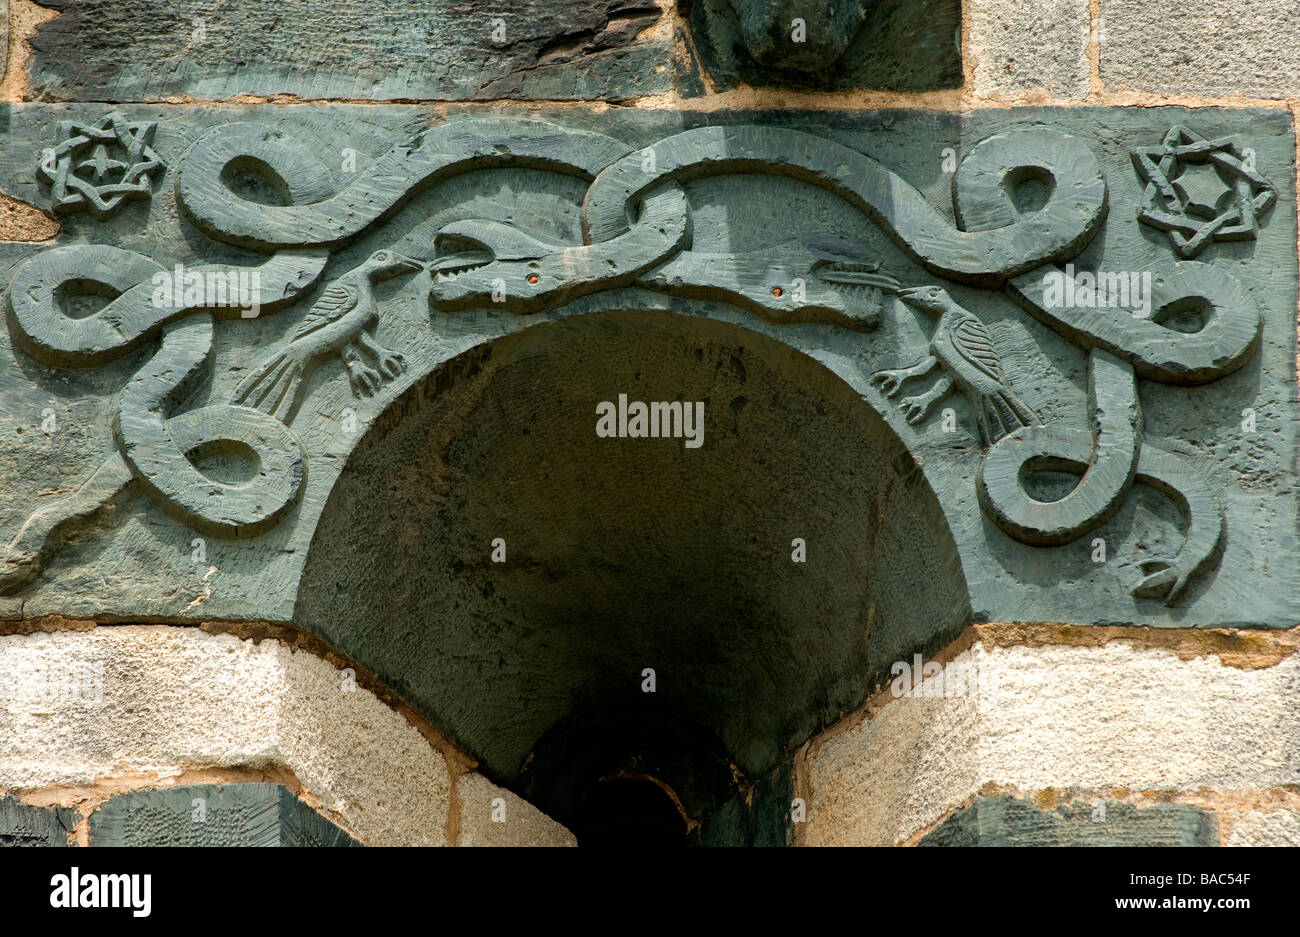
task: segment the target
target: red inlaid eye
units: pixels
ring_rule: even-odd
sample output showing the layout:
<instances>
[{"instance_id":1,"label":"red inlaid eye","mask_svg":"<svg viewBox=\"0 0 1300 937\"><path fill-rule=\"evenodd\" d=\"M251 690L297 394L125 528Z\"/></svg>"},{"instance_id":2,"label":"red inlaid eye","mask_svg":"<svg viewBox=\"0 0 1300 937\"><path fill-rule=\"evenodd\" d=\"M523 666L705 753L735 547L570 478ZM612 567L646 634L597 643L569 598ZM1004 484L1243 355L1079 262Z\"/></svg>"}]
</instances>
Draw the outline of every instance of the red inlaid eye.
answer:
<instances>
[{"instance_id":1,"label":"red inlaid eye","mask_svg":"<svg viewBox=\"0 0 1300 937\"><path fill-rule=\"evenodd\" d=\"M782 287L778 286L774 286L771 290L772 295L777 298L783 297L783 291Z\"/></svg>"},{"instance_id":2,"label":"red inlaid eye","mask_svg":"<svg viewBox=\"0 0 1300 937\"><path fill-rule=\"evenodd\" d=\"M540 278L536 273L529 273L526 278L528 283L534 285L539 282Z\"/></svg>"}]
</instances>

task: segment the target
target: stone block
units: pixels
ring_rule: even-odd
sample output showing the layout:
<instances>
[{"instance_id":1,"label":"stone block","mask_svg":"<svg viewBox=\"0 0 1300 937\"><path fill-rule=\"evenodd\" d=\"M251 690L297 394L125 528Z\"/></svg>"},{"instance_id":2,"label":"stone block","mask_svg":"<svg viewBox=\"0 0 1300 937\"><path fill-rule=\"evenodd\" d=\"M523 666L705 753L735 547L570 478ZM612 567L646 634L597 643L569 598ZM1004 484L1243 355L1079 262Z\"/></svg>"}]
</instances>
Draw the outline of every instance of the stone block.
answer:
<instances>
[{"instance_id":1,"label":"stone block","mask_svg":"<svg viewBox=\"0 0 1300 937\"><path fill-rule=\"evenodd\" d=\"M362 845L342 829L307 806L283 785L264 783L194 785L154 790L136 791L112 797L91 814L89 838L90 846L212 846L353 847Z\"/></svg>"},{"instance_id":2,"label":"stone block","mask_svg":"<svg viewBox=\"0 0 1300 937\"><path fill-rule=\"evenodd\" d=\"M471 772L456 778L456 798L460 808L457 846L571 846L577 844L572 833L517 795L493 784L479 773Z\"/></svg>"},{"instance_id":3,"label":"stone block","mask_svg":"<svg viewBox=\"0 0 1300 937\"><path fill-rule=\"evenodd\" d=\"M55 807L36 807L25 804L12 794L0 798L0 847L65 847L69 845L69 836L77 823L77 813L74 809Z\"/></svg>"},{"instance_id":4,"label":"stone block","mask_svg":"<svg viewBox=\"0 0 1300 937\"><path fill-rule=\"evenodd\" d=\"M1101 0L1100 77L1108 92L1134 90L1157 94L1175 94L1214 97L1233 95L1260 98L1294 98L1300 95L1300 51L1293 40L1297 24L1296 6L1289 0L1273 0L1244 4L1231 0L1184 0L1175 10L1133 0Z\"/></svg>"},{"instance_id":5,"label":"stone block","mask_svg":"<svg viewBox=\"0 0 1300 937\"><path fill-rule=\"evenodd\" d=\"M1218 846L1217 827L1214 814L1199 807L1182 804L1165 804L1141 808L1125 802L1100 800L1095 803L1076 802L1045 810L1032 803L1009 796L977 798L973 805L960 809L919 842L919 846L1142 846Z\"/></svg>"},{"instance_id":6,"label":"stone block","mask_svg":"<svg viewBox=\"0 0 1300 937\"><path fill-rule=\"evenodd\" d=\"M813 745L808 759L811 794L806 841L811 845L886 845L907 840L990 783L1027 791L1126 788L1137 791L1264 790L1290 785L1300 767L1300 719L1295 718L1300 659L1293 655L1272 666L1248 669L1227 665L1211 654L1183 659L1175 652L1114 641L1101 647L972 647L947 666L962 679L930 681L936 691L890 699L870 718Z\"/></svg>"},{"instance_id":7,"label":"stone block","mask_svg":"<svg viewBox=\"0 0 1300 937\"><path fill-rule=\"evenodd\" d=\"M977 95L1045 95L1052 100L1074 100L1086 97L1090 91L1090 68L1087 51L1091 30L1091 16L1088 0L1038 0L1032 3L1021 3L1014 0L973 0L969 6L968 54L974 63L974 90Z\"/></svg>"},{"instance_id":8,"label":"stone block","mask_svg":"<svg viewBox=\"0 0 1300 937\"><path fill-rule=\"evenodd\" d=\"M190 628L159 626L104 626L89 631L0 636L0 732L7 742L0 763L0 788L19 789L82 785L124 774L166 776L201 767L274 772L286 769L369 845L443 845L450 787L445 759L408 719L356 683L354 677L310 653L293 650L273 638L256 642Z\"/></svg>"},{"instance_id":9,"label":"stone block","mask_svg":"<svg viewBox=\"0 0 1300 937\"><path fill-rule=\"evenodd\" d=\"M962 81L961 50L961 0L840 0L813 6L757 0L692 0L681 5L689 26L690 48L698 54L698 66L718 90L728 90L742 83L755 87L786 87L813 90L883 90L913 92L958 87ZM692 90L688 85L678 90L688 97Z\"/></svg>"},{"instance_id":10,"label":"stone block","mask_svg":"<svg viewBox=\"0 0 1300 937\"><path fill-rule=\"evenodd\" d=\"M698 828L695 843L704 846L749 846L776 847L793 845L794 829L792 811L794 770L792 764L787 763L758 781L748 795L739 795L728 801Z\"/></svg>"},{"instance_id":11,"label":"stone block","mask_svg":"<svg viewBox=\"0 0 1300 937\"><path fill-rule=\"evenodd\" d=\"M1265 846L1276 847L1289 847L1300 846L1300 809L1261 809L1253 810L1234 811L1224 846L1251 847Z\"/></svg>"},{"instance_id":12,"label":"stone block","mask_svg":"<svg viewBox=\"0 0 1300 937\"><path fill-rule=\"evenodd\" d=\"M44 5L61 13L34 35L28 93L42 99L133 101L183 96L218 99L239 95L375 100L408 99L458 100L516 98L613 100L661 93L671 89L674 73L669 39L637 39L662 16L656 0L545 0L504 0L496 5L375 3L370 0L284 0L271 4L214 5L206 0L140 0L127 4L89 0L52 0Z\"/></svg>"}]
</instances>

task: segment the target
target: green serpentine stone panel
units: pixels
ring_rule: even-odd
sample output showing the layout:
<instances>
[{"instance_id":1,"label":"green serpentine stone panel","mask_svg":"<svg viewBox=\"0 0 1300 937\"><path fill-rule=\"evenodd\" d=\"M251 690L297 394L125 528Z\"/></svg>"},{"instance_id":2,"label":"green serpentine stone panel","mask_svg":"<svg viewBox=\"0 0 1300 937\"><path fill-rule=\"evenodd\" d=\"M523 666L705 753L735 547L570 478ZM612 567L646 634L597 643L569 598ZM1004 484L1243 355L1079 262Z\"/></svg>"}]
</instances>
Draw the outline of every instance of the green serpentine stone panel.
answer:
<instances>
[{"instance_id":1,"label":"green serpentine stone panel","mask_svg":"<svg viewBox=\"0 0 1300 937\"><path fill-rule=\"evenodd\" d=\"M448 1L296 0L231 5L210 0L52 0L46 5L61 15L41 25L32 41L29 94L44 100L154 101L178 94L214 100L240 94L338 99L621 99L670 91L675 77L670 39L637 40L638 34L657 23L662 11L654 0L506 0L489 6Z\"/></svg>"},{"instance_id":2,"label":"green serpentine stone panel","mask_svg":"<svg viewBox=\"0 0 1300 937\"><path fill-rule=\"evenodd\" d=\"M283 786L269 783L198 785L128 793L112 797L90 816L90 846L219 846L354 847L362 844L305 805Z\"/></svg>"},{"instance_id":3,"label":"green serpentine stone panel","mask_svg":"<svg viewBox=\"0 0 1300 937\"><path fill-rule=\"evenodd\" d=\"M0 847L33 847L44 846L65 847L69 845L68 836L76 824L76 810L56 807L41 808L25 805L11 794L0 799Z\"/></svg>"},{"instance_id":4,"label":"green serpentine stone panel","mask_svg":"<svg viewBox=\"0 0 1300 937\"><path fill-rule=\"evenodd\" d=\"M1165 804L1142 808L1120 801L1075 802L1044 811L1032 803L1009 796L978 797L974 804L956 812L920 841L921 846L1218 846L1217 822L1214 814L1200 807L1182 804Z\"/></svg>"},{"instance_id":5,"label":"green serpentine stone panel","mask_svg":"<svg viewBox=\"0 0 1300 937\"><path fill-rule=\"evenodd\" d=\"M321 636L379 675L508 784L550 728L611 703L636 706L643 668L657 668L664 715L712 735L749 778L766 775L809 735L857 706L898 660L945 643L972 620L1287 628L1300 616L1296 530L1296 251L1293 135L1285 111L1164 108L720 113L500 109L444 116L413 106L198 107L13 105L1 108L0 190L44 208L75 192L108 208L120 185L150 182L104 212L64 202L55 244L0 243L7 326L0 334L1 595L22 601L25 615L291 621ZM599 403L627 416L638 401L703 405L703 436L666 424L664 438L606 438L596 432Z\"/></svg>"}]
</instances>

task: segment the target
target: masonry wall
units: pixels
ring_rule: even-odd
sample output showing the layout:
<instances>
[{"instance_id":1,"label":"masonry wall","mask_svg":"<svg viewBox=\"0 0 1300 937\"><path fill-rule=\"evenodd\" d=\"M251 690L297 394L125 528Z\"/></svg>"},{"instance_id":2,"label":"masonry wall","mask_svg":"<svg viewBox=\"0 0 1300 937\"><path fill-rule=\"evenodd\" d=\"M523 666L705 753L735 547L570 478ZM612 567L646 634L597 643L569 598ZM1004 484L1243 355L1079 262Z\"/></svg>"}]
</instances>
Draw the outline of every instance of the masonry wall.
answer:
<instances>
[{"instance_id":1,"label":"masonry wall","mask_svg":"<svg viewBox=\"0 0 1300 937\"><path fill-rule=\"evenodd\" d=\"M977 671L981 680L952 692L902 692L884 685L863 710L809 742L795 760L794 791L806 808L791 833L796 844L924 844L928 837L955 842L1199 842L1226 845L1300 845L1300 631L1283 621L1275 632L994 622L973 627L931 659ZM301 636L257 623L190 626L25 616L21 600L0 599L0 671L14 675L0 710L0 791L31 807L69 809L68 840L87 845L92 815L108 800L131 792L185 785L276 782L365 845L569 844L573 836L524 801L477 774L471 760L348 661ZM1300 11L1293 0L1183 0L1175 8L1127 0L964 0L961 32L961 88L912 93L889 91L814 92L682 83L652 77L681 47L679 15L669 1L661 11L643 12L620 42L635 58L618 73L631 92L567 82L558 65L533 93L508 72L477 89L473 106L526 111L529 97L563 99L558 106L717 110L776 107L980 110L1018 105L1265 108L1286 112L1300 137ZM56 69L32 70L53 44L34 37L62 6L11 0L1 102L64 100ZM298 94L229 94L219 81L185 93L142 82L119 100L295 104ZM38 241L54 237L60 223L46 211L0 194L0 239ZM46 693L43 673L89 673L90 695L74 698ZM318 101L366 101L368 94L331 79L316 82ZM386 92L388 98L446 104L437 98ZM75 24L94 45L94 22Z\"/></svg>"}]
</instances>

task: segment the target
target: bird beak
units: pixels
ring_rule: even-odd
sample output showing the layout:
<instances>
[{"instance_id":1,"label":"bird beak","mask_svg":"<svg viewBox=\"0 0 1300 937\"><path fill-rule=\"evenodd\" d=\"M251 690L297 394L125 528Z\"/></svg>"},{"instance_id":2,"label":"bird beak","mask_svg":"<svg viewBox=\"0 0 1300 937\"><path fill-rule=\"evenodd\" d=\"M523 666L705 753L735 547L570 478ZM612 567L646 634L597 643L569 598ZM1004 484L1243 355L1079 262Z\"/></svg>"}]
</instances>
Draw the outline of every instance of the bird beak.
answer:
<instances>
[{"instance_id":1,"label":"bird beak","mask_svg":"<svg viewBox=\"0 0 1300 937\"><path fill-rule=\"evenodd\" d=\"M418 261L403 255L396 255L393 271L397 274L412 273L424 269L424 265Z\"/></svg>"},{"instance_id":2,"label":"bird beak","mask_svg":"<svg viewBox=\"0 0 1300 937\"><path fill-rule=\"evenodd\" d=\"M898 298L909 305L915 305L924 288L922 287L914 287L897 290L895 294Z\"/></svg>"}]
</instances>

